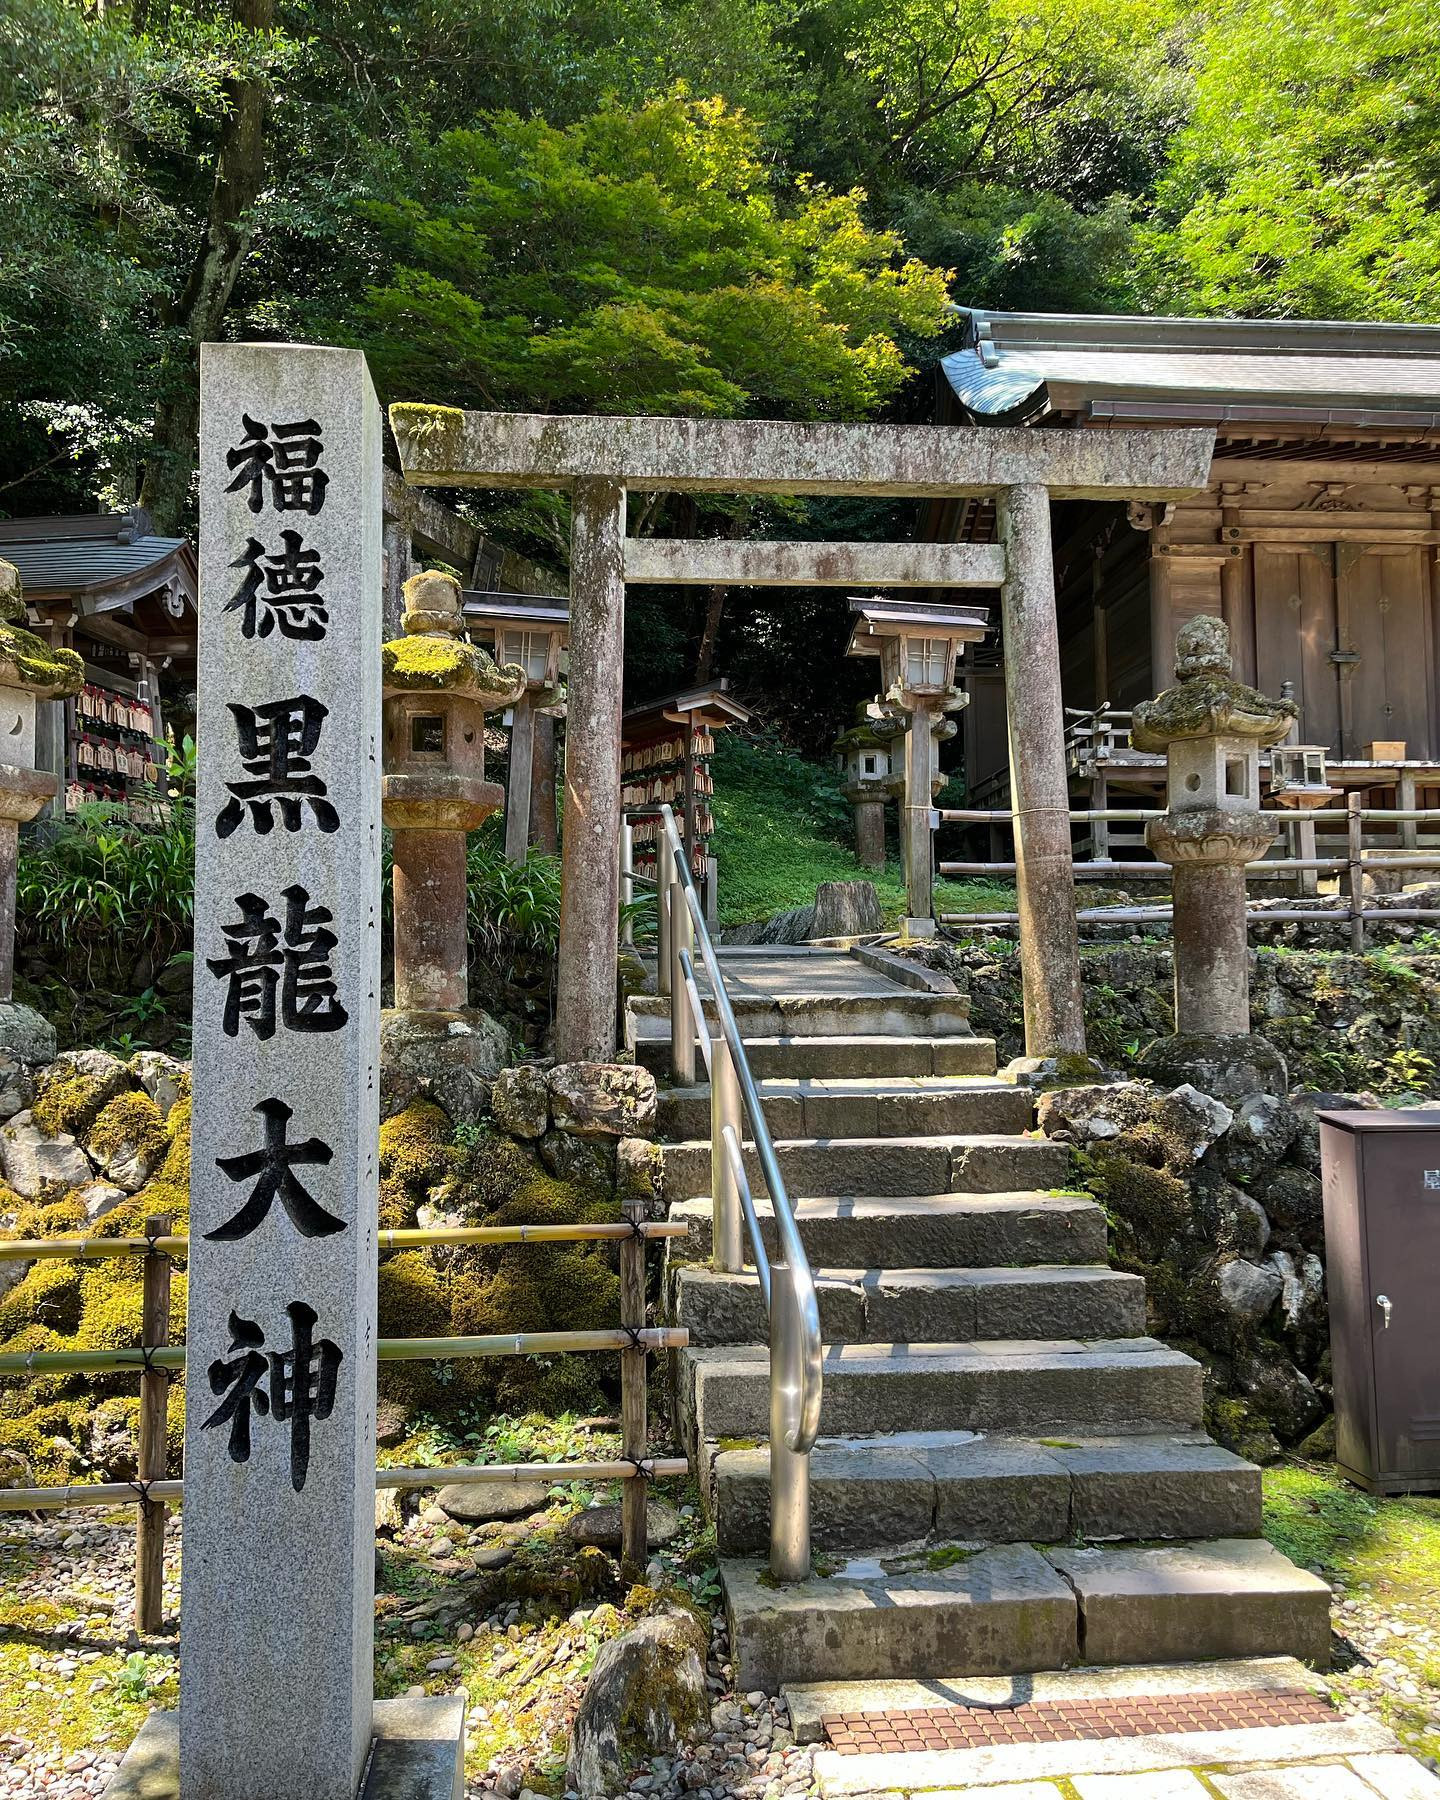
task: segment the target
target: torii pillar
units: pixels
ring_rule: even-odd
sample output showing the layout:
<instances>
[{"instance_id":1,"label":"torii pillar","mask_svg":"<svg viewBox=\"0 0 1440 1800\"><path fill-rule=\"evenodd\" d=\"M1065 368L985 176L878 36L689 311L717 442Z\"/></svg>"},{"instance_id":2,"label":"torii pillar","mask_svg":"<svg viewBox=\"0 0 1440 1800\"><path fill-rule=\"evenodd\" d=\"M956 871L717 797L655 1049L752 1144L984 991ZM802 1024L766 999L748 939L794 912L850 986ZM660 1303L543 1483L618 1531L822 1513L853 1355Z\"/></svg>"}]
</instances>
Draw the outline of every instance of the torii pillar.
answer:
<instances>
[{"instance_id":1,"label":"torii pillar","mask_svg":"<svg viewBox=\"0 0 1440 1800\"><path fill-rule=\"evenodd\" d=\"M1012 814L1014 825L1019 940L1023 990L1026 1060L1085 1054L1086 1046L1069 813L1070 807L1048 490L1039 483L1003 488L997 497L997 518L1007 564L1001 595Z\"/></svg>"}]
</instances>

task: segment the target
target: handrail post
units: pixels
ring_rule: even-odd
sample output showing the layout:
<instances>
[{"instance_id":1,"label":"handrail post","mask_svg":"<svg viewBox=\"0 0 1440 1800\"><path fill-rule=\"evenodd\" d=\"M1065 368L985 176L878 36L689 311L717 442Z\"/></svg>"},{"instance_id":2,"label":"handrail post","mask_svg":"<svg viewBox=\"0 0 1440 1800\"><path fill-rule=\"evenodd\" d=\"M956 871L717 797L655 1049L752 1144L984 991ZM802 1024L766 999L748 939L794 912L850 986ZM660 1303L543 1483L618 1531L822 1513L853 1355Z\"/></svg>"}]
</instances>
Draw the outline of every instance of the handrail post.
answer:
<instances>
[{"instance_id":1,"label":"handrail post","mask_svg":"<svg viewBox=\"0 0 1440 1800\"><path fill-rule=\"evenodd\" d=\"M770 1574L778 1582L794 1582L807 1579L811 1572L809 1479L809 1453L792 1451L785 1439L798 1424L803 1376L802 1321L787 1263L772 1262L770 1316L770 1399L769 1444L771 1517Z\"/></svg>"},{"instance_id":2,"label":"handrail post","mask_svg":"<svg viewBox=\"0 0 1440 1800\"><path fill-rule=\"evenodd\" d=\"M727 1126L734 1131L737 1141L743 1143L741 1095L735 1065L722 1030L711 1038L711 1123L712 1267L720 1272L737 1273L743 1268L742 1216L739 1193L723 1135Z\"/></svg>"},{"instance_id":3,"label":"handrail post","mask_svg":"<svg viewBox=\"0 0 1440 1800\"><path fill-rule=\"evenodd\" d=\"M646 1392L649 1362L646 1351L635 1345L620 1352L622 1447L625 1458L635 1464L643 1461L647 1453ZM643 1572L648 1562L647 1482L638 1469L621 1485L622 1567ZM646 1325L646 1293L645 1240L636 1234L620 1243L620 1309L622 1326L638 1331ZM634 1226L643 1220L646 1205L643 1198L631 1196L622 1204L626 1220Z\"/></svg>"},{"instance_id":4,"label":"handrail post","mask_svg":"<svg viewBox=\"0 0 1440 1800\"><path fill-rule=\"evenodd\" d=\"M677 878L670 886L670 946L671 956L670 979L672 1073L675 1083L689 1087L695 1082L695 1037L704 1022L693 1018L680 960L681 952L691 953L693 963L693 925L681 883Z\"/></svg>"},{"instance_id":5,"label":"handrail post","mask_svg":"<svg viewBox=\"0 0 1440 1800\"><path fill-rule=\"evenodd\" d=\"M672 899L671 890L674 878L674 867L667 835L662 826L656 838L657 957L657 991L663 997L672 992Z\"/></svg>"},{"instance_id":6,"label":"handrail post","mask_svg":"<svg viewBox=\"0 0 1440 1800\"><path fill-rule=\"evenodd\" d=\"M164 1537L168 1509L165 1503L145 1496L137 1507L136 1583L136 1630L144 1636L159 1634L163 1621ZM148 1365L141 1374L136 1473L144 1495L146 1484L166 1477L169 1376L165 1370ZM149 1350L168 1344L171 1289L171 1262L169 1256L153 1248L153 1240L169 1234L172 1222L169 1215L147 1216L144 1229L152 1244L142 1260L142 1345Z\"/></svg>"},{"instance_id":7,"label":"handrail post","mask_svg":"<svg viewBox=\"0 0 1440 1800\"><path fill-rule=\"evenodd\" d=\"M619 832L621 881L620 892L622 927L622 941L627 948L634 948L634 923L632 909L634 899L633 864L633 829L629 817L622 812Z\"/></svg>"},{"instance_id":8,"label":"handrail post","mask_svg":"<svg viewBox=\"0 0 1440 1800\"><path fill-rule=\"evenodd\" d=\"M1363 953L1365 946L1363 849L1363 791L1352 788L1347 795L1347 850L1348 872L1347 882L1350 916L1350 945L1353 953Z\"/></svg>"}]
</instances>

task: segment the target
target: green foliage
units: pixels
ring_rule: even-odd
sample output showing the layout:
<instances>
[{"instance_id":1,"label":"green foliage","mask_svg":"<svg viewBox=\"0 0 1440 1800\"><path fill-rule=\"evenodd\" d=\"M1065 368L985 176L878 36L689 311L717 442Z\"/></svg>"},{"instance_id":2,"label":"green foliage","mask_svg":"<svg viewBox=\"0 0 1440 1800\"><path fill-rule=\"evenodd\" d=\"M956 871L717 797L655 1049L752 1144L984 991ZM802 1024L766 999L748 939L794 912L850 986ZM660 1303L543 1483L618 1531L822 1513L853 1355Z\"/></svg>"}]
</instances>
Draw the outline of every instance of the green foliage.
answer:
<instances>
[{"instance_id":1,"label":"green foliage","mask_svg":"<svg viewBox=\"0 0 1440 1800\"><path fill-rule=\"evenodd\" d=\"M1419 320L1434 318L1440 306L1440 218L1435 211L1437 102L1432 74L1440 51L1440 15L1417 0L1389 6L1366 0L1219 0L1200 14L1191 43L1193 99L1189 121L1171 148L1169 169L1159 188L1156 222L1145 238L1153 289L1162 304L1193 310L1266 316Z\"/></svg>"},{"instance_id":2,"label":"green foliage","mask_svg":"<svg viewBox=\"0 0 1440 1800\"><path fill-rule=\"evenodd\" d=\"M23 842L17 868L17 943L20 950L33 946L52 960L65 960L77 980L102 987L123 981L133 962L137 940L142 936L156 968L190 944L193 914L194 814L190 800L170 800L166 816L153 824L111 804L86 805L68 816L48 835Z\"/></svg>"},{"instance_id":3,"label":"green foliage","mask_svg":"<svg viewBox=\"0 0 1440 1800\"><path fill-rule=\"evenodd\" d=\"M634 110L611 103L565 130L506 111L411 149L412 179L406 196L362 205L394 265L388 280L371 288L360 306L358 329L381 378L395 396L444 397L453 404L545 410L856 417L894 394L906 372L896 334L927 341L939 335L947 298L942 274L903 257L900 239L863 223L859 193L833 194L802 180L777 193L753 122L720 99L693 99L681 90Z\"/></svg>"},{"instance_id":4,"label":"green foliage","mask_svg":"<svg viewBox=\"0 0 1440 1800\"><path fill-rule=\"evenodd\" d=\"M467 874L469 935L472 952L492 956L508 951L531 950L553 955L558 942L560 909L560 859L532 851L523 864L512 863L504 856L502 823L497 815L467 839Z\"/></svg>"}]
</instances>

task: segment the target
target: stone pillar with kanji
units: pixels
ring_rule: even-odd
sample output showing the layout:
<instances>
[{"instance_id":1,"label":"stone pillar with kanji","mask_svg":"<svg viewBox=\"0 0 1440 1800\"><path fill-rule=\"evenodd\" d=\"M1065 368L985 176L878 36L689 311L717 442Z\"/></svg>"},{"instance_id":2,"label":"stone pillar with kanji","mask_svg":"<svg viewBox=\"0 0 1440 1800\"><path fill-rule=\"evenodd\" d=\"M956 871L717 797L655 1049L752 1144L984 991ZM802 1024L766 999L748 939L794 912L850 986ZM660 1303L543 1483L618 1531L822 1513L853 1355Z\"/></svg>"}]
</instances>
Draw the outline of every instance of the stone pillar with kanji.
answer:
<instances>
[{"instance_id":1,"label":"stone pillar with kanji","mask_svg":"<svg viewBox=\"0 0 1440 1800\"><path fill-rule=\"evenodd\" d=\"M460 583L445 572L422 572L405 582L404 637L383 645L384 721L383 819L392 834L394 914L394 1007L382 1017L383 1104L387 1113L419 1092L429 1094L456 1119L473 1120L486 1107L492 1079L509 1060L508 1037L494 1019L469 1004L467 881L467 835L500 809L505 795L484 773L485 715L522 701L526 692L526 671L517 664L498 665L483 648L464 639Z\"/></svg>"},{"instance_id":2,"label":"stone pillar with kanji","mask_svg":"<svg viewBox=\"0 0 1440 1800\"><path fill-rule=\"evenodd\" d=\"M1218 617L1197 615L1176 635L1176 685L1135 709L1131 737L1136 750L1166 753L1168 766L1168 811L1147 825L1146 843L1172 870L1176 1033L1146 1046L1139 1060L1145 1073L1171 1086L1190 1081L1206 1093L1237 1098L1252 1092L1285 1092L1286 1069L1276 1049L1250 1029L1245 866L1263 856L1278 836L1279 820L1259 806L1259 751L1283 740L1296 714L1293 701L1272 699L1233 678L1228 628Z\"/></svg>"}]
</instances>

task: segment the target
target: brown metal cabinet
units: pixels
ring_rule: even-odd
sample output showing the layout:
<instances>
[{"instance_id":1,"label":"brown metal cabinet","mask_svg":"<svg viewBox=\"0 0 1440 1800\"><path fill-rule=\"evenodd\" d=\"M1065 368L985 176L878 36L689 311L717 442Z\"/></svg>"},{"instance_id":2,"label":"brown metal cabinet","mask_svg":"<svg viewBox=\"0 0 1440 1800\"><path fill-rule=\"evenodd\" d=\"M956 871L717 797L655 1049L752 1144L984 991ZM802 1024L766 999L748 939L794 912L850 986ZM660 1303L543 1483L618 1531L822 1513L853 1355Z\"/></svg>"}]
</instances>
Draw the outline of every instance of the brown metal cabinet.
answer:
<instances>
[{"instance_id":1,"label":"brown metal cabinet","mask_svg":"<svg viewBox=\"0 0 1440 1800\"><path fill-rule=\"evenodd\" d=\"M1440 1491L1440 1109L1323 1113L1319 1114L1338 1465L1343 1474L1374 1493Z\"/></svg>"}]
</instances>

